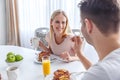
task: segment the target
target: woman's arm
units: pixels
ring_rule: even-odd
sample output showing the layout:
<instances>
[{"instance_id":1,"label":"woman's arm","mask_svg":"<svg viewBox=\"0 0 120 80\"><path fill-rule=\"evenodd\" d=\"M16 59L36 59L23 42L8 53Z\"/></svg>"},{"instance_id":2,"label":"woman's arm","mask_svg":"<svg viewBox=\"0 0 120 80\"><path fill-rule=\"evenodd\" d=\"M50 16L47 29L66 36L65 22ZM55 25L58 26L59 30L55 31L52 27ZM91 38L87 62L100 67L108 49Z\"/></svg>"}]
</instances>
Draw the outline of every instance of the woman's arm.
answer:
<instances>
[{"instance_id":1,"label":"woman's arm","mask_svg":"<svg viewBox=\"0 0 120 80\"><path fill-rule=\"evenodd\" d=\"M62 53L61 52L60 57L67 62L69 62L79 60L78 56L76 54L74 55L70 55L71 53L66 51Z\"/></svg>"},{"instance_id":2,"label":"woman's arm","mask_svg":"<svg viewBox=\"0 0 120 80\"><path fill-rule=\"evenodd\" d=\"M40 41L39 42L39 47L44 51L49 51L51 50Z\"/></svg>"},{"instance_id":3,"label":"woman's arm","mask_svg":"<svg viewBox=\"0 0 120 80\"><path fill-rule=\"evenodd\" d=\"M74 61L80 60L78 56L76 55L72 56L69 56L68 60L69 62Z\"/></svg>"}]
</instances>

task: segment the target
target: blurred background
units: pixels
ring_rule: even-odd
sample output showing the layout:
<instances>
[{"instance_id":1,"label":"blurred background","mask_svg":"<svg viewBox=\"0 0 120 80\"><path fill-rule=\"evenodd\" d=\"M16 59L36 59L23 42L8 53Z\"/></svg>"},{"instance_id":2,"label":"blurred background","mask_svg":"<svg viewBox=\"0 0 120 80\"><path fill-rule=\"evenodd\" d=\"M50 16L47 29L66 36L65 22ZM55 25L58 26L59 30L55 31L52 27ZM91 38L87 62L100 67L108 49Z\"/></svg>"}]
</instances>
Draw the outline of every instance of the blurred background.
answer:
<instances>
[{"instance_id":1,"label":"blurred background","mask_svg":"<svg viewBox=\"0 0 120 80\"><path fill-rule=\"evenodd\" d=\"M48 28L49 30L49 25L50 17L53 11L57 9L61 9L65 11L68 17L69 21L69 22L71 29L80 29L81 26L80 21L80 14L78 6L77 8L78 3L82 0L0 0L0 45L12 45L19 46L27 48L32 48L30 43L30 39L35 36L35 30L39 28ZM93 47L86 43L85 46L85 54L91 54L86 56L89 56L87 57L93 56L93 57L98 55L94 54L95 53L96 53ZM91 58L91 60L95 61L98 59L94 58Z\"/></svg>"},{"instance_id":2,"label":"blurred background","mask_svg":"<svg viewBox=\"0 0 120 80\"><path fill-rule=\"evenodd\" d=\"M34 33L36 29L41 27L45 27L49 28L49 23L50 17L53 11L57 9L61 9L65 11L66 12L69 19L70 27L73 28L79 28L80 30L80 21L78 16L80 15L79 12L79 10L77 6L80 1L81 0L0 0L0 33L0 38L3 40L0 43L1 44L12 44L19 45L25 47L30 47L30 46L29 42L30 38L34 36ZM19 41L16 42L18 43L12 42L12 38L19 40ZM16 38L15 37L16 35L14 33L18 34L20 36ZM13 33L15 35L12 37ZM8 38L5 37L9 37L9 41ZM3 35L4 32L4 37ZM12 33L11 31L12 29ZM10 38L11 36L11 40ZM14 28L15 27L17 28Z\"/></svg>"}]
</instances>

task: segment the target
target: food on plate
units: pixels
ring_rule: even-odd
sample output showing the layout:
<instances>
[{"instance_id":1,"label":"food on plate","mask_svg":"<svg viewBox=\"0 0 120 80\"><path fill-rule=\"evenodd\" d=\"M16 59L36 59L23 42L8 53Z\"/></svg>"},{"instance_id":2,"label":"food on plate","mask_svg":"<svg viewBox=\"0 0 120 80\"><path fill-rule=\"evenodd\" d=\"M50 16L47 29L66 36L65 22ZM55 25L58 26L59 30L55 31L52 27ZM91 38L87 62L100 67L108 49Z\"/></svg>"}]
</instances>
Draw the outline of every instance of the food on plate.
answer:
<instances>
[{"instance_id":1,"label":"food on plate","mask_svg":"<svg viewBox=\"0 0 120 80\"><path fill-rule=\"evenodd\" d=\"M53 80L70 80L70 74L68 70L63 69L59 69L55 71L54 74Z\"/></svg>"},{"instance_id":2,"label":"food on plate","mask_svg":"<svg viewBox=\"0 0 120 80\"><path fill-rule=\"evenodd\" d=\"M8 52L6 56L6 61L9 62L15 62L23 60L23 56L19 54L15 54L14 52Z\"/></svg>"},{"instance_id":3,"label":"food on plate","mask_svg":"<svg viewBox=\"0 0 120 80\"><path fill-rule=\"evenodd\" d=\"M38 61L42 61L42 57L45 56L50 56L50 53L48 52L43 51L39 53L38 57Z\"/></svg>"}]
</instances>

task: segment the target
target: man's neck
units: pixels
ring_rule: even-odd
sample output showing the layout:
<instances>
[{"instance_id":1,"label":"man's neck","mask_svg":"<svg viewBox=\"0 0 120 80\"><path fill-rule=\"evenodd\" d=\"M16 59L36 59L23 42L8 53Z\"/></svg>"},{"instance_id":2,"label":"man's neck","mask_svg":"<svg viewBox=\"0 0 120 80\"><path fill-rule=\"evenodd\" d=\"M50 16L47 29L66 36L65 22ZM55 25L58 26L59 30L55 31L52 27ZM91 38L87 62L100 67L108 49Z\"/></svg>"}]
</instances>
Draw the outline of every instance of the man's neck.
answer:
<instances>
[{"instance_id":1,"label":"man's neck","mask_svg":"<svg viewBox=\"0 0 120 80\"><path fill-rule=\"evenodd\" d=\"M119 38L115 36L110 36L112 37L106 37L108 38L104 37L100 39L101 40L96 41L94 47L95 47L97 52L98 52L99 59L101 60L109 54L109 53L118 48L120 48L120 39Z\"/></svg>"}]
</instances>

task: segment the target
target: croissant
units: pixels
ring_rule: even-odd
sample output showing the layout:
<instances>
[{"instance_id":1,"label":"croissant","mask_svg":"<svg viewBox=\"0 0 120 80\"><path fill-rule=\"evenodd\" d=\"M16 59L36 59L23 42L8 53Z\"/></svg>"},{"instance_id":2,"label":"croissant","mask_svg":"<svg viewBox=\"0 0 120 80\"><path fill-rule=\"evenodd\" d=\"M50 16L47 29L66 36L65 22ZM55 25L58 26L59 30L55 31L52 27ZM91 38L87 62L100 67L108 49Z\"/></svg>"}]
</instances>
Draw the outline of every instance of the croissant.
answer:
<instances>
[{"instance_id":1,"label":"croissant","mask_svg":"<svg viewBox=\"0 0 120 80\"><path fill-rule=\"evenodd\" d=\"M42 57L45 56L50 56L49 52L48 52L43 51L39 53L38 57L38 61L42 61Z\"/></svg>"},{"instance_id":2,"label":"croissant","mask_svg":"<svg viewBox=\"0 0 120 80\"><path fill-rule=\"evenodd\" d=\"M55 71L54 74L53 80L70 80L70 74L68 70L63 69L59 69Z\"/></svg>"}]
</instances>

